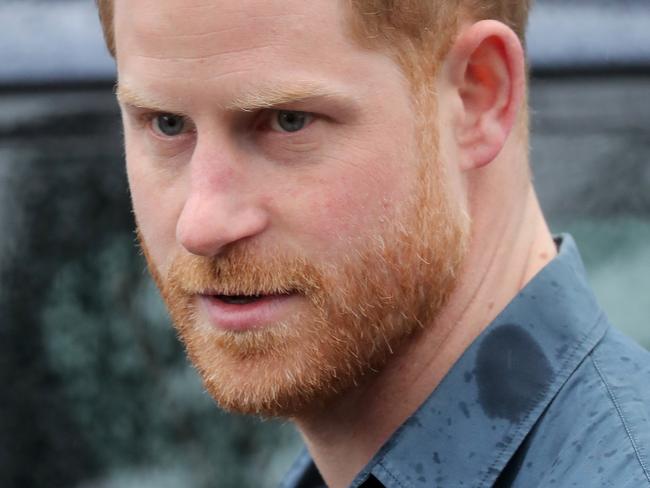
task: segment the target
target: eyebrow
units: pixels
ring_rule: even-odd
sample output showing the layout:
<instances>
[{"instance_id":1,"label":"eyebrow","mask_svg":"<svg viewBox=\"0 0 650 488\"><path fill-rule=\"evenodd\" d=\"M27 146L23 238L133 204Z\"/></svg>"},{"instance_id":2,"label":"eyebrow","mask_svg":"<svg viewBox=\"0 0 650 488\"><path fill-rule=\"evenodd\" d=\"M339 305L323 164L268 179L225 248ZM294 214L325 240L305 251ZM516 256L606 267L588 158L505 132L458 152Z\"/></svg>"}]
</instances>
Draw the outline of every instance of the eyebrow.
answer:
<instances>
[{"instance_id":1,"label":"eyebrow","mask_svg":"<svg viewBox=\"0 0 650 488\"><path fill-rule=\"evenodd\" d=\"M314 99L325 99L347 110L352 110L358 106L354 97L343 93L341 91L310 82L285 83L253 87L247 91L231 100L224 108L229 111L240 112L249 112L261 109L267 109L286 104L303 102ZM138 108L148 109L163 112L169 111L169 107L159 101L144 96L126 85L117 83L115 90L118 101L122 104Z\"/></svg>"},{"instance_id":2,"label":"eyebrow","mask_svg":"<svg viewBox=\"0 0 650 488\"><path fill-rule=\"evenodd\" d=\"M353 97L351 97L340 92L314 83L306 83L284 84L261 86L253 89L234 99L226 105L226 109L232 111L241 111L246 112L260 109L271 108L285 104L302 102L313 99L329 99L343 105L350 107L356 105Z\"/></svg>"},{"instance_id":3,"label":"eyebrow","mask_svg":"<svg viewBox=\"0 0 650 488\"><path fill-rule=\"evenodd\" d=\"M127 105L138 108L154 110L162 112L169 111L165 109L163 104L153 99L150 99L140 94L126 85L118 83L115 87L115 94L120 104Z\"/></svg>"}]
</instances>

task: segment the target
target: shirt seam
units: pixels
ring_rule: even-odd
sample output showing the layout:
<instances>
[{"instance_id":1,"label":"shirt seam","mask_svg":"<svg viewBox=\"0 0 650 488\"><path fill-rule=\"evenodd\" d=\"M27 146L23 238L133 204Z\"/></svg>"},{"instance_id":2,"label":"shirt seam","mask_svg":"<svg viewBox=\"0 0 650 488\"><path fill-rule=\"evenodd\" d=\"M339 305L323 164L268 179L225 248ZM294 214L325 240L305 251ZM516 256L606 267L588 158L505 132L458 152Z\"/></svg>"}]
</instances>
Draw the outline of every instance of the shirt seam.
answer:
<instances>
[{"instance_id":1,"label":"shirt seam","mask_svg":"<svg viewBox=\"0 0 650 488\"><path fill-rule=\"evenodd\" d=\"M531 413L540 405L536 403L528 410L519 426L514 431L510 443L503 447L496 457L493 463L489 466L481 480L478 486L487 486L488 478L496 473L498 475L501 471L495 467L502 462L505 453L524 429ZM564 371L576 352L587 340L603 319L604 314L601 310L590 329L584 333L580 340L576 341L576 343L558 371ZM569 373L564 379L557 390L551 398L551 402L571 375ZM574 370L578 368L583 361L579 361ZM600 342L600 338L594 345ZM559 374L554 377L559 377Z\"/></svg>"},{"instance_id":2,"label":"shirt seam","mask_svg":"<svg viewBox=\"0 0 650 488\"><path fill-rule=\"evenodd\" d=\"M400 487L405 488L405 485L390 471L389 471L383 463L383 461L379 461L376 465L377 466L393 481ZM411 486L410 483L409 486Z\"/></svg>"},{"instance_id":3,"label":"shirt seam","mask_svg":"<svg viewBox=\"0 0 650 488\"><path fill-rule=\"evenodd\" d=\"M589 356L603 384L623 426L633 449L638 462L645 476L646 480L650 483L650 474L641 454L641 450L635 437L628 424L629 424L622 410L620 403L616 397L596 359L593 354Z\"/></svg>"}]
</instances>

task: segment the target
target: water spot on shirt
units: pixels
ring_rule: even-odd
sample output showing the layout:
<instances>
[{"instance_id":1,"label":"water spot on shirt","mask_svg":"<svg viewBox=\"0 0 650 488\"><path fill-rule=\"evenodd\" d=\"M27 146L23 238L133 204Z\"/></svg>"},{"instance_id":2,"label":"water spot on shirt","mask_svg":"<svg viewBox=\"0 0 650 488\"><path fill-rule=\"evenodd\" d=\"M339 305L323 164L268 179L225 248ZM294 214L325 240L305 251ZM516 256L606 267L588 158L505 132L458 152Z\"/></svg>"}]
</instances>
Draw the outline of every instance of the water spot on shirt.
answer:
<instances>
[{"instance_id":1,"label":"water spot on shirt","mask_svg":"<svg viewBox=\"0 0 650 488\"><path fill-rule=\"evenodd\" d=\"M566 353L569 348L569 346L567 343L556 349L556 355L557 359L561 359Z\"/></svg>"},{"instance_id":2,"label":"water spot on shirt","mask_svg":"<svg viewBox=\"0 0 650 488\"><path fill-rule=\"evenodd\" d=\"M470 413L467 404L464 402L460 402L459 405L459 407L464 416L469 419L470 417Z\"/></svg>"},{"instance_id":3,"label":"water spot on shirt","mask_svg":"<svg viewBox=\"0 0 650 488\"><path fill-rule=\"evenodd\" d=\"M415 467L415 469L416 473L420 475L424 472L424 468L422 464L423 463L417 463Z\"/></svg>"},{"instance_id":4,"label":"water spot on shirt","mask_svg":"<svg viewBox=\"0 0 650 488\"><path fill-rule=\"evenodd\" d=\"M605 453L602 455L606 458L609 458L616 454L618 450L616 449L613 450Z\"/></svg>"},{"instance_id":5,"label":"water spot on shirt","mask_svg":"<svg viewBox=\"0 0 650 488\"><path fill-rule=\"evenodd\" d=\"M621 356L623 357L620 357L621 361L628 362L630 361L630 358L625 356Z\"/></svg>"},{"instance_id":6,"label":"water spot on shirt","mask_svg":"<svg viewBox=\"0 0 650 488\"><path fill-rule=\"evenodd\" d=\"M559 287L559 284L554 280L550 282L551 286L555 287L555 288Z\"/></svg>"},{"instance_id":7,"label":"water spot on shirt","mask_svg":"<svg viewBox=\"0 0 650 488\"><path fill-rule=\"evenodd\" d=\"M475 371L476 379L479 390L479 403L489 418L501 418L515 422L519 421L543 396L548 389L553 375L553 369L537 342L527 331L517 325L507 324L495 328L485 337L479 348L477 355Z\"/></svg>"},{"instance_id":8,"label":"water spot on shirt","mask_svg":"<svg viewBox=\"0 0 650 488\"><path fill-rule=\"evenodd\" d=\"M467 371L464 374L464 379L466 383L467 383L471 382L473 375L471 372Z\"/></svg>"},{"instance_id":9,"label":"water spot on shirt","mask_svg":"<svg viewBox=\"0 0 650 488\"><path fill-rule=\"evenodd\" d=\"M437 464L441 464L438 452L434 452L433 455L433 462Z\"/></svg>"},{"instance_id":10,"label":"water spot on shirt","mask_svg":"<svg viewBox=\"0 0 650 488\"><path fill-rule=\"evenodd\" d=\"M426 483L427 480L426 479L424 476L419 476L417 480L421 483Z\"/></svg>"},{"instance_id":11,"label":"water spot on shirt","mask_svg":"<svg viewBox=\"0 0 650 488\"><path fill-rule=\"evenodd\" d=\"M577 453L581 452L582 448L582 446L580 442L576 440L572 444L575 449Z\"/></svg>"},{"instance_id":12,"label":"water spot on shirt","mask_svg":"<svg viewBox=\"0 0 650 488\"><path fill-rule=\"evenodd\" d=\"M447 425L449 426L453 425L451 424L453 423L451 418L449 418L451 417L447 418Z\"/></svg>"}]
</instances>

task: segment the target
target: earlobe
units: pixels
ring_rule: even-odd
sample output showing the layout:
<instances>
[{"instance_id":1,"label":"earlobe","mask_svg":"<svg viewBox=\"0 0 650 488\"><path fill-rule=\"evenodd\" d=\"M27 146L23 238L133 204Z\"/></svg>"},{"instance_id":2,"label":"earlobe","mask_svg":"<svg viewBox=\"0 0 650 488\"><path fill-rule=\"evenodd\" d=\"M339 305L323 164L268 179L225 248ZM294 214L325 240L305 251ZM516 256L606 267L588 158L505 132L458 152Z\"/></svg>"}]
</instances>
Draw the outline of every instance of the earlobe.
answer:
<instances>
[{"instance_id":1,"label":"earlobe","mask_svg":"<svg viewBox=\"0 0 650 488\"><path fill-rule=\"evenodd\" d=\"M512 130L524 96L525 83L524 54L518 38L511 29L499 22L490 20L476 23L462 30L451 49L446 59L446 72L455 94L459 101L460 116L456 118L454 135L459 149L461 170L469 170L482 167L493 161L499 154Z\"/></svg>"}]
</instances>

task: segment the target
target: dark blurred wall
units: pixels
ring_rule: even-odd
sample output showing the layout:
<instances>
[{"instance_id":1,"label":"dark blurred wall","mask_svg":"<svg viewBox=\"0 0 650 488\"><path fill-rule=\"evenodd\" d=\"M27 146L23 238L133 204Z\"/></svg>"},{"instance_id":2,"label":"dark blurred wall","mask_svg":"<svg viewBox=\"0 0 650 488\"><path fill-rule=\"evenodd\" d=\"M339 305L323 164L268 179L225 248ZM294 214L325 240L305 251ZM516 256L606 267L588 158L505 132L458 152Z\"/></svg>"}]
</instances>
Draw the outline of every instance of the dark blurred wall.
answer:
<instances>
[{"instance_id":1,"label":"dark blurred wall","mask_svg":"<svg viewBox=\"0 0 650 488\"><path fill-rule=\"evenodd\" d=\"M75 263L85 269L91 264L90 256L110 240L129 232L130 224L123 173L114 161L119 154L119 131L114 109L105 103L97 103L97 97L74 93L55 96L30 92L0 97L0 150L3 180L1 184L3 201L11 203L2 220L5 240L10 242L1 270L0 315L2 319L1 366L2 382L5 387L0 406L1 432L5 437L0 458L0 486L66 486L101 467L85 441L66 391L67 378L54 368L50 361L47 338L55 330L47 330L43 314L62 269ZM95 281L79 275L86 282L75 299L85 308L93 308ZM57 330L71 324L61 323L51 325ZM79 328L87 328L93 324L76 323Z\"/></svg>"}]
</instances>

